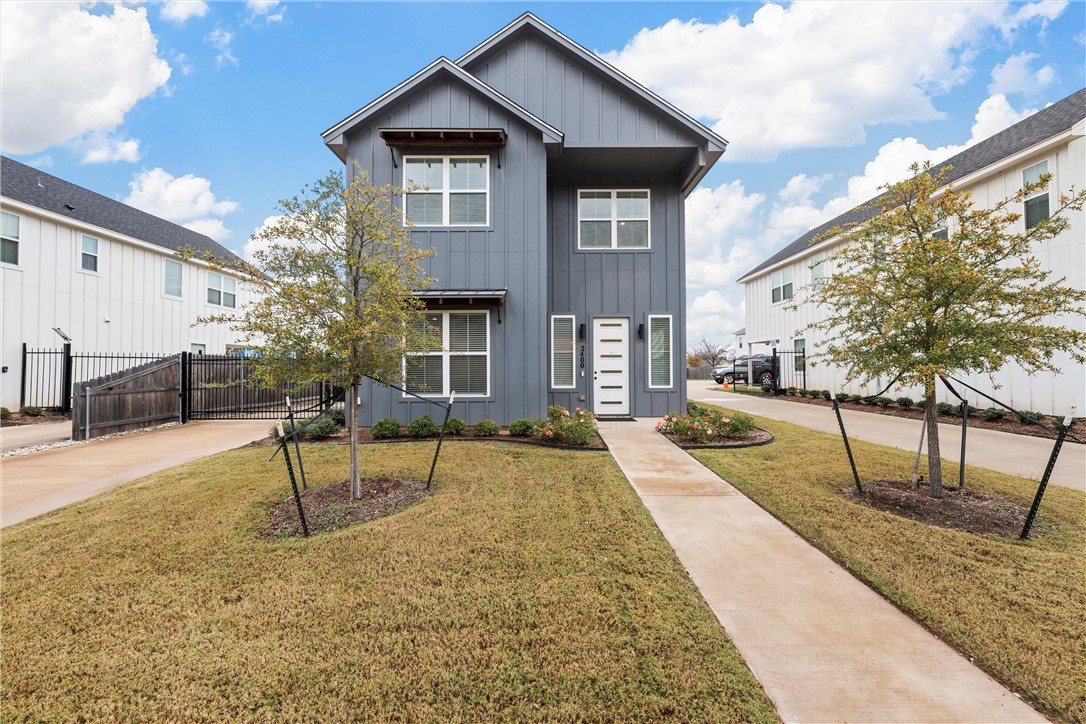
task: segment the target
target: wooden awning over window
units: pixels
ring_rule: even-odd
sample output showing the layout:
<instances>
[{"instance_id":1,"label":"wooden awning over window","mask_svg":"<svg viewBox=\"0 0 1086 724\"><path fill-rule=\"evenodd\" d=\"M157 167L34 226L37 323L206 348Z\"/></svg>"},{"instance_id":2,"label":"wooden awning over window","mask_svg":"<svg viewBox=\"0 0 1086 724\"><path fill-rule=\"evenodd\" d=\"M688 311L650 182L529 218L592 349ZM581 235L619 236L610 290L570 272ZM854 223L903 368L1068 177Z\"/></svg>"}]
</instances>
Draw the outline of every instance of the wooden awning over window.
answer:
<instances>
[{"instance_id":1,"label":"wooden awning over window","mask_svg":"<svg viewBox=\"0 0 1086 724\"><path fill-rule=\"evenodd\" d=\"M416 128L408 129L387 128L377 131L388 146L405 148L412 147L432 147L445 146L491 148L502 147L506 144L507 134L503 129L483 128L468 129Z\"/></svg>"}]
</instances>

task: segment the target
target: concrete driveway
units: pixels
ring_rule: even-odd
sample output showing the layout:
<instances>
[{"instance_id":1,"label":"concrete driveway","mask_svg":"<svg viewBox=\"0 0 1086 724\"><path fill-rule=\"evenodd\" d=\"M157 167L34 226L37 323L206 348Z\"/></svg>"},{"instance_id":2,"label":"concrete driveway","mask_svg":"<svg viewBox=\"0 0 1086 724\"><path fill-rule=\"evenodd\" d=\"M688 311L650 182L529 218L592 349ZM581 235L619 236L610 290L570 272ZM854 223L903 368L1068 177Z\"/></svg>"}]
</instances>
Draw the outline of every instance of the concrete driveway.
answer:
<instances>
[{"instance_id":1,"label":"concrete driveway","mask_svg":"<svg viewBox=\"0 0 1086 724\"><path fill-rule=\"evenodd\" d=\"M212 421L194 423L33 453L25 456L14 456L3 459L0 509L0 528L37 516L156 472L243 445L266 436L272 423L266 420Z\"/></svg>"},{"instance_id":2,"label":"concrete driveway","mask_svg":"<svg viewBox=\"0 0 1086 724\"><path fill-rule=\"evenodd\" d=\"M67 420L62 422L48 423L4 427L0 428L0 451L5 452L12 450L63 441L71 438L72 422Z\"/></svg>"},{"instance_id":3,"label":"concrete driveway","mask_svg":"<svg viewBox=\"0 0 1086 724\"><path fill-rule=\"evenodd\" d=\"M970 427L967 432L966 461L968 465L994 470L1037 480L1042 476L1054 444L1052 440ZM688 399L718 404L753 414L802 426L836 435L840 434L836 418L829 407L787 401L766 397L711 391L718 385L711 380L688 380ZM920 440L922 421L843 409L842 415L849 437L915 452ZM1051 480L1052 484L1086 491L1086 446L1068 441L1063 447ZM956 462L960 456L961 425L939 424L942 458Z\"/></svg>"}]
</instances>

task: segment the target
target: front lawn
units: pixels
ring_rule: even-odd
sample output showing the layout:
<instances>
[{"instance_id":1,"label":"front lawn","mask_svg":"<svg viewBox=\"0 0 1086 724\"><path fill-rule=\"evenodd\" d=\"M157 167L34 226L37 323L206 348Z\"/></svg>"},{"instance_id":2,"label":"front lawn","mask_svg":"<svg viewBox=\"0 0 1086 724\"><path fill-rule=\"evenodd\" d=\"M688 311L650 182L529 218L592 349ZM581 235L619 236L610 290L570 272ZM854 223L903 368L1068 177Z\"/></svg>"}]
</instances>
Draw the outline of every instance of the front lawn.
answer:
<instances>
[{"instance_id":1,"label":"front lawn","mask_svg":"<svg viewBox=\"0 0 1086 724\"><path fill-rule=\"evenodd\" d=\"M1014 538L991 538L929 526L845 501L836 493L853 482L840 437L758 417L758 425L772 433L777 441L771 446L725 451L694 451L694 456L816 546L833 557L936 634L1027 699L1042 712L1061 721L1086 720L1086 496L1080 491L1049 485L1039 513L1047 528L1044 536L1024 543ZM914 454L851 439L862 480L911 477ZM1006 498L1028 508L1038 483L986 470L967 468L967 485ZM957 485L958 465L944 461L945 481ZM1046 460L1037 460L1038 472Z\"/></svg>"},{"instance_id":2,"label":"front lawn","mask_svg":"<svg viewBox=\"0 0 1086 724\"><path fill-rule=\"evenodd\" d=\"M384 720L445 721L514 720L627 720L776 721L774 710L625 479L607 454L549 450L497 443L445 446L433 496L388 518L309 539L263 540L256 530L268 506L289 492L281 459L268 463L269 449L242 449L166 471L3 532L3 636L2 719L7 722L30 720ZM425 479L434 443L368 447L365 456L386 474ZM347 451L341 446L307 446L306 472L318 485L339 482L347 471Z\"/></svg>"}]
</instances>

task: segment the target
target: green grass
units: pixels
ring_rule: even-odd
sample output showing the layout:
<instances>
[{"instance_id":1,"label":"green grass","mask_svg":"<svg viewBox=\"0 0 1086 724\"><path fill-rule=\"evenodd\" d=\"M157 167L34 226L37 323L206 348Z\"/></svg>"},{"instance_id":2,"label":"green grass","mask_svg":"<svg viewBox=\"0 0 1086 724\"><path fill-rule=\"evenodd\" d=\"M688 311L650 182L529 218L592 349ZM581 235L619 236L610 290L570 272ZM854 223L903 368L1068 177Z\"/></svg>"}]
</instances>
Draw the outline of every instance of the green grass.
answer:
<instances>
[{"instance_id":1,"label":"green grass","mask_svg":"<svg viewBox=\"0 0 1086 724\"><path fill-rule=\"evenodd\" d=\"M694 456L820 549L833 557L940 637L1024 697L1045 714L1063 721L1086 720L1086 494L1058 486L1048 486L1039 514L1046 522L1048 534L1030 541L989 538L920 524L843 500L835 493L853 482L840 437L758 417L758 424L777 438L773 445L749 449L697 451ZM850 439L862 479L911 477L914 454ZM969 487L989 491L1028 507L1038 484L1022 478L969 467L966 476ZM958 466L944 461L944 478L957 484Z\"/></svg>"},{"instance_id":2,"label":"green grass","mask_svg":"<svg viewBox=\"0 0 1086 724\"><path fill-rule=\"evenodd\" d=\"M268 462L268 448L233 451L158 474L3 532L3 721L193 720L605 720L776 721L774 710L610 456L496 444L446 445L432 497L393 516L314 539L261 540L252 530L266 505L289 492L281 460ZM386 473L424 477L432 442L371 447L363 454ZM318 484L337 482L346 475L347 453L341 446L307 447L306 472Z\"/></svg>"}]
</instances>

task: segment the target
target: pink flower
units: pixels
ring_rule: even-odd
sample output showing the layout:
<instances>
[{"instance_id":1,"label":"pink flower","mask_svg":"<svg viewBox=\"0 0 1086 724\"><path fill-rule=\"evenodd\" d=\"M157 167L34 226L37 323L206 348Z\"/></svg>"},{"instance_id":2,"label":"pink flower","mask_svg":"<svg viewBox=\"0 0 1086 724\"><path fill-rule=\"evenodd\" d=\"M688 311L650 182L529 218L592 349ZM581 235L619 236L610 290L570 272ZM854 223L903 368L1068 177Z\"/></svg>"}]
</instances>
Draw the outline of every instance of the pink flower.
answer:
<instances>
[{"instance_id":1,"label":"pink flower","mask_svg":"<svg viewBox=\"0 0 1086 724\"><path fill-rule=\"evenodd\" d=\"M553 432L551 429L547 429L544 434L548 437L552 437L553 436Z\"/></svg>"}]
</instances>

